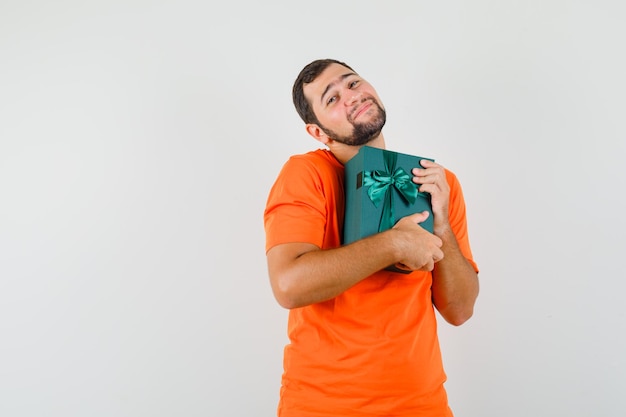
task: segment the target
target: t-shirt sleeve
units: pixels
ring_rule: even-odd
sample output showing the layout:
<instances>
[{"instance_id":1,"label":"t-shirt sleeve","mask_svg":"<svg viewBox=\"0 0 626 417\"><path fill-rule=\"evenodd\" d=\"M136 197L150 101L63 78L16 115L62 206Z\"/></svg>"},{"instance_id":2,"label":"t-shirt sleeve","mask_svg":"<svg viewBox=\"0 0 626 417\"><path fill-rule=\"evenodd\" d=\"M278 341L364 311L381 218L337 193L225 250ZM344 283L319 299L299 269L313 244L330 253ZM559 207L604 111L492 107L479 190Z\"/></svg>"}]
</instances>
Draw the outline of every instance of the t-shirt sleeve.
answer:
<instances>
[{"instance_id":1,"label":"t-shirt sleeve","mask_svg":"<svg viewBox=\"0 0 626 417\"><path fill-rule=\"evenodd\" d=\"M310 243L322 248L326 218L326 206L320 176L312 162L298 157L291 157L284 165L270 191L264 215L264 223L266 234L266 251L279 244L300 242L301 243Z\"/></svg>"},{"instance_id":2,"label":"t-shirt sleeve","mask_svg":"<svg viewBox=\"0 0 626 417\"><path fill-rule=\"evenodd\" d=\"M449 216L449 221L458 243L461 251L464 256L471 264L476 272L480 272L474 259L470 247L466 216L466 207L461 186L455 174L450 171L446 170L447 181L450 187Z\"/></svg>"}]
</instances>

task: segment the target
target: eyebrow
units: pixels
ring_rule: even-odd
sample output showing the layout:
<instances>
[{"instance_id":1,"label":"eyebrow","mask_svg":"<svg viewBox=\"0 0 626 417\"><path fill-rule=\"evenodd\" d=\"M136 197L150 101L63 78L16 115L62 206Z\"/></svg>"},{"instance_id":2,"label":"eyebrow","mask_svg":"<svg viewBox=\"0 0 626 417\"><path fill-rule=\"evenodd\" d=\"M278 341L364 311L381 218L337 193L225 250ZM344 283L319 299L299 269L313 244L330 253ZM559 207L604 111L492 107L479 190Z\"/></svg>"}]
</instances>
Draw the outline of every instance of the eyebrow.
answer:
<instances>
[{"instance_id":1,"label":"eyebrow","mask_svg":"<svg viewBox=\"0 0 626 417\"><path fill-rule=\"evenodd\" d=\"M320 102L323 102L325 96L328 92L329 90L342 81L347 78L353 75L357 74L353 72L349 72L340 76L338 80L331 82L326 88L322 94L320 98Z\"/></svg>"}]
</instances>

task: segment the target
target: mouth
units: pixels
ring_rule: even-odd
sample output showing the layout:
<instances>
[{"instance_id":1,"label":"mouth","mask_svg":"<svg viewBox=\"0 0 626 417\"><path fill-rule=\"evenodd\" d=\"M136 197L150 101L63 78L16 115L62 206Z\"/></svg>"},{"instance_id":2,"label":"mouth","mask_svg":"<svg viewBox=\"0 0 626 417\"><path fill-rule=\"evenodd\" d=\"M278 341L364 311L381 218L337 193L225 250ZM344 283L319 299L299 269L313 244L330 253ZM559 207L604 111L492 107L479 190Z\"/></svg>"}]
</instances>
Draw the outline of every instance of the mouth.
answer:
<instances>
[{"instance_id":1,"label":"mouth","mask_svg":"<svg viewBox=\"0 0 626 417\"><path fill-rule=\"evenodd\" d=\"M352 119L354 120L369 110L373 105L373 103L371 99L367 99L359 106L355 108L355 109L352 113Z\"/></svg>"}]
</instances>

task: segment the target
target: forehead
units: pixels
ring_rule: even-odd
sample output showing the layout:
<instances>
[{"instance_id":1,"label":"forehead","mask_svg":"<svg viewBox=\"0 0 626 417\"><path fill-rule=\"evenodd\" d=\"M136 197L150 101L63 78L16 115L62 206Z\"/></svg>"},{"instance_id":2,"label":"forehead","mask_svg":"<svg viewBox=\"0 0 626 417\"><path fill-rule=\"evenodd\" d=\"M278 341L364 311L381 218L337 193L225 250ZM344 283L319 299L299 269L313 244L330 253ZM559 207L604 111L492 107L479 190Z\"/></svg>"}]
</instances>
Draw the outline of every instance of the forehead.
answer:
<instances>
[{"instance_id":1,"label":"forehead","mask_svg":"<svg viewBox=\"0 0 626 417\"><path fill-rule=\"evenodd\" d=\"M339 64L332 63L312 82L303 86L304 93L306 98L314 103L320 99L324 94L327 91L335 85L342 81L347 76L356 75L352 70Z\"/></svg>"}]
</instances>

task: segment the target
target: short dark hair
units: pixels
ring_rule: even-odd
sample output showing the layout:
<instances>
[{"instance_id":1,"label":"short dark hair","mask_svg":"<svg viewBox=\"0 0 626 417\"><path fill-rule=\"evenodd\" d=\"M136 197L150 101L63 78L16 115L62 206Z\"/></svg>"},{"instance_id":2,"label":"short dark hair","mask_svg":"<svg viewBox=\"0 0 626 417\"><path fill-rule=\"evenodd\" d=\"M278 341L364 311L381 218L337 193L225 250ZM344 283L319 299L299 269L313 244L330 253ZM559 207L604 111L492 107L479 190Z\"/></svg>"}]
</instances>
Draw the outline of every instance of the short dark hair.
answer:
<instances>
[{"instance_id":1,"label":"short dark hair","mask_svg":"<svg viewBox=\"0 0 626 417\"><path fill-rule=\"evenodd\" d=\"M303 88L305 84L313 82L326 68L332 64L339 64L353 71L355 71L352 68L343 62L333 59L318 59L306 65L301 71L294 82L292 90L292 99L297 112L305 123L313 123L320 124L309 101L305 97Z\"/></svg>"}]
</instances>

